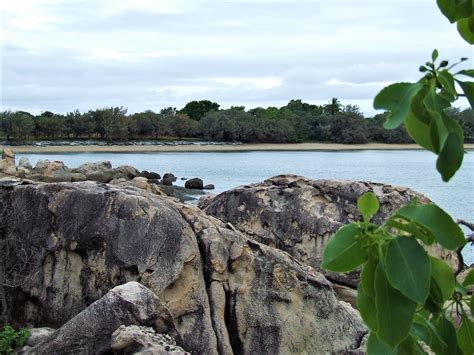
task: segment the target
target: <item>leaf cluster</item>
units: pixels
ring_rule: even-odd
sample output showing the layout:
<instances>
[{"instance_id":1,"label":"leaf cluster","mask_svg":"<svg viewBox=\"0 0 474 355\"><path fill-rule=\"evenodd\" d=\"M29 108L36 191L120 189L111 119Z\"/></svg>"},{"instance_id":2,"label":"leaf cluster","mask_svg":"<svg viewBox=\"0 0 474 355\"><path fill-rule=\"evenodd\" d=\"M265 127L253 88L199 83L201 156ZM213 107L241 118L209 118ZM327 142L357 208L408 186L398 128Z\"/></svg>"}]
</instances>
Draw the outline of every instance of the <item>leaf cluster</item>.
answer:
<instances>
[{"instance_id":1,"label":"leaf cluster","mask_svg":"<svg viewBox=\"0 0 474 355\"><path fill-rule=\"evenodd\" d=\"M418 205L416 201L398 210L380 227L369 222L379 209L379 202L372 192L367 192L358 199L358 208L364 220L346 225L337 232L325 248L322 265L326 270L338 272L349 272L361 267L361 278L357 294L357 305L363 319L371 331L367 346L369 353L386 354L410 353L419 354L424 353L422 343L427 344L436 354L472 354L474 350L474 324L467 314L467 307L474 315L474 304L467 296L466 287L474 283L474 273L469 274L463 285L456 282L454 273L450 266L442 260L429 256L422 244L428 246L437 243L449 250L456 250L466 243L462 230L446 212L434 204ZM447 302L455 303L462 321L461 327L457 331L447 318L445 312Z\"/></svg>"},{"instance_id":2,"label":"leaf cluster","mask_svg":"<svg viewBox=\"0 0 474 355\"><path fill-rule=\"evenodd\" d=\"M433 50L431 61L426 62L419 70L426 74L417 83L395 83L383 89L374 99L374 108L391 111L384 124L385 129L394 129L404 124L408 133L417 144L439 156L436 165L444 181L449 181L462 164L464 153L464 133L459 123L447 114L446 110L460 96L466 96L472 108L474 105L474 83L461 78L474 78L474 70L461 70L453 74L450 71L454 66L468 59L463 57L459 62L448 67L449 62L444 60L437 64L438 50ZM456 85L460 87L464 94L458 94Z\"/></svg>"},{"instance_id":3,"label":"leaf cluster","mask_svg":"<svg viewBox=\"0 0 474 355\"><path fill-rule=\"evenodd\" d=\"M29 329L22 329L17 331L12 327L7 325L0 330L0 354L14 354L16 349L20 348L26 345L28 339L30 335Z\"/></svg>"}]
</instances>

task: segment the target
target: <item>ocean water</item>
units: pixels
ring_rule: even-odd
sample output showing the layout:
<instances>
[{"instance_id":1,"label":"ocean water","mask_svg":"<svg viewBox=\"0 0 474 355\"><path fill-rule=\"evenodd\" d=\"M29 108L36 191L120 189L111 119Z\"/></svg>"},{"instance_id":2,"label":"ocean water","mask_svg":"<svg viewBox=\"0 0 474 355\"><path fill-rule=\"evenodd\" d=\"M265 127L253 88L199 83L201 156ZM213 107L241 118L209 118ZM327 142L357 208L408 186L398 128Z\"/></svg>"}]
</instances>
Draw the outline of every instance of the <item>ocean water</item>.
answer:
<instances>
[{"instance_id":1,"label":"ocean water","mask_svg":"<svg viewBox=\"0 0 474 355\"><path fill-rule=\"evenodd\" d=\"M219 193L237 186L262 181L272 176L289 173L301 175L313 179L340 179L373 181L408 187L427 196L454 217L474 222L474 150L469 151L465 156L462 168L449 183L444 183L435 168L436 156L429 152L418 150L363 150L361 151L310 151L290 152L284 151L266 152L170 152L136 153L79 153L57 154L17 154L18 157L26 156L34 166L38 159L60 160L70 167L75 167L83 163L92 161L109 160L113 166L131 165L140 170L154 171L159 173L172 172L178 177L177 185L185 184L179 178L184 177L188 178L199 177L203 179L205 184L214 184L217 188L211 193ZM467 263L474 263L474 247L466 247L465 258Z\"/></svg>"}]
</instances>

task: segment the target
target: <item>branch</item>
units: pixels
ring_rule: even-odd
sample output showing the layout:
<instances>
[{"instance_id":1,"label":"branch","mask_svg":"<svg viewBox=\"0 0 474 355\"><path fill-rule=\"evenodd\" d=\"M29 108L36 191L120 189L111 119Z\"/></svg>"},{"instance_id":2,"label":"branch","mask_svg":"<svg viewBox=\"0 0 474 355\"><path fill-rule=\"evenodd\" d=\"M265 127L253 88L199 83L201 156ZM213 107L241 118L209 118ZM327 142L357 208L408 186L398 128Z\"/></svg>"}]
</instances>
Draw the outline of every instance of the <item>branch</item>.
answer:
<instances>
[{"instance_id":1,"label":"branch","mask_svg":"<svg viewBox=\"0 0 474 355\"><path fill-rule=\"evenodd\" d=\"M474 231L474 223L472 223L465 221L461 219L458 219L457 222L457 224L460 224L465 226L471 230L472 231Z\"/></svg>"}]
</instances>

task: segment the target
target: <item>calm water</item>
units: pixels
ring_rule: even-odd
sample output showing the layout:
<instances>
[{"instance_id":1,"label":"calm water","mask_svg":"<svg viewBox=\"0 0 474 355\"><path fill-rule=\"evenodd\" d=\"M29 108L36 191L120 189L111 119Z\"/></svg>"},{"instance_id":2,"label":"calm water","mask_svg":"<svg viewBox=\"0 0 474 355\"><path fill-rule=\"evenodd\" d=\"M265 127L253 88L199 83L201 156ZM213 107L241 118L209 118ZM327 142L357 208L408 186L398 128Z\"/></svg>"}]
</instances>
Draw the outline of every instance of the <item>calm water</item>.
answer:
<instances>
[{"instance_id":1,"label":"calm water","mask_svg":"<svg viewBox=\"0 0 474 355\"><path fill-rule=\"evenodd\" d=\"M435 155L425 151L332 151L278 152L241 152L229 153L225 152L181 153L90 153L64 154L18 154L18 156L27 156L34 165L38 159L61 160L71 168L90 161L109 160L113 166L131 165L140 170L156 171L161 174L171 172L180 177L201 177L205 184L213 184L217 187L212 193L218 193L236 186L262 181L274 175L292 173L315 179L340 179L363 180L406 186L426 195L454 217L474 221L474 149L466 155L462 168L448 184L443 183L435 168ZM474 262L474 253L471 248L467 254L468 262ZM179 178L177 184L185 184Z\"/></svg>"}]
</instances>

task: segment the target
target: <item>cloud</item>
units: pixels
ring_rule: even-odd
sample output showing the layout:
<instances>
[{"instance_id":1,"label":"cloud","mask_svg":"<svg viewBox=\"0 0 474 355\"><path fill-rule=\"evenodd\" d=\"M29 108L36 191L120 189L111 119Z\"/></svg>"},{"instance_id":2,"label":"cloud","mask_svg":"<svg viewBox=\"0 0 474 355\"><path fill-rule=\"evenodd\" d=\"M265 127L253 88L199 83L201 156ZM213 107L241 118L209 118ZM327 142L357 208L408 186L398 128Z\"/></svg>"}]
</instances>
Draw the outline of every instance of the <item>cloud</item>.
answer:
<instances>
[{"instance_id":1,"label":"cloud","mask_svg":"<svg viewBox=\"0 0 474 355\"><path fill-rule=\"evenodd\" d=\"M428 59L433 48L437 47L442 57L452 60L472 54L472 49L459 38L454 27L440 14L435 4L428 0L351 1L347 0L324 1L256 0L248 1L226 0L217 2L208 0L23 0L2 3L2 109L67 112L77 108L84 110L113 105L125 105L133 112L170 106L182 107L186 102L197 99L210 99L224 106L242 105L247 107L281 105L296 97L312 103L325 103L336 96L344 103L359 104L367 114L372 112L370 101L385 84L397 81L415 81L420 76L416 68Z\"/></svg>"}]
</instances>

